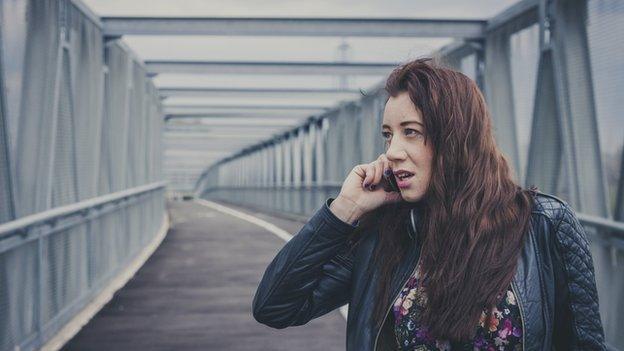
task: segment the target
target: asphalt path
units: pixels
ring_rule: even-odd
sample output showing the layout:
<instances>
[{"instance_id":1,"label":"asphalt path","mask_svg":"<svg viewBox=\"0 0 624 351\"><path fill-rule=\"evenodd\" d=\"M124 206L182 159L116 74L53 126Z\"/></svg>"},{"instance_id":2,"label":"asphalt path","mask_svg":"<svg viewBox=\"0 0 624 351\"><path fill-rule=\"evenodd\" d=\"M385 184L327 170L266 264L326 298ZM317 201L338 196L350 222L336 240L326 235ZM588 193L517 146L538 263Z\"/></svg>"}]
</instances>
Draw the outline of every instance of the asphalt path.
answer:
<instances>
[{"instance_id":1,"label":"asphalt path","mask_svg":"<svg viewBox=\"0 0 624 351\"><path fill-rule=\"evenodd\" d=\"M181 202L167 202L171 220L171 227L162 243L135 275L72 340L64 346L63 350L258 350L287 350L334 351L345 350L346 322L337 309L304 325L277 330L258 323L252 316L251 308L253 296L264 271L275 255L285 243L283 239L256 225L191 201ZM263 219L294 235L303 226L303 222L278 217L268 214L227 204L227 206Z\"/></svg>"}]
</instances>

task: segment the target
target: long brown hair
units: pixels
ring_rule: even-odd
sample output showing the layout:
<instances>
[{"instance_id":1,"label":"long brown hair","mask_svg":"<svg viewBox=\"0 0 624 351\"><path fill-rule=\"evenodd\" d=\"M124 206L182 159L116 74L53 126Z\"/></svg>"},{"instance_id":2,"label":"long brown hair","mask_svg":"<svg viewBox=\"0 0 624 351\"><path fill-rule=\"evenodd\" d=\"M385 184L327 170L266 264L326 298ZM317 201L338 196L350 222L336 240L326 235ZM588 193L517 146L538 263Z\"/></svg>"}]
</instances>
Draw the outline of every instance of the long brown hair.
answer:
<instances>
[{"instance_id":1,"label":"long brown hair","mask_svg":"<svg viewBox=\"0 0 624 351\"><path fill-rule=\"evenodd\" d=\"M376 303L373 314L376 325L380 327L392 298L390 283L395 270L411 246L406 231L406 223L410 208L418 207L419 214L418 234L421 245L421 273L427 279L426 294L426 307L420 320L435 338L454 340L469 340L473 338L482 311L498 304L497 296L506 290L514 275L517 261L530 217L533 189L523 189L514 182L508 162L495 144L490 117L482 94L474 82L463 74L435 63L429 57L409 62L395 69L387 80L385 88L390 97L406 91L423 118L427 142L432 142L434 153L431 179L426 194L418 203L401 202L381 206L362 217L360 227L353 236L373 225L378 225L380 238L374 254L374 263L380 271Z\"/></svg>"}]
</instances>

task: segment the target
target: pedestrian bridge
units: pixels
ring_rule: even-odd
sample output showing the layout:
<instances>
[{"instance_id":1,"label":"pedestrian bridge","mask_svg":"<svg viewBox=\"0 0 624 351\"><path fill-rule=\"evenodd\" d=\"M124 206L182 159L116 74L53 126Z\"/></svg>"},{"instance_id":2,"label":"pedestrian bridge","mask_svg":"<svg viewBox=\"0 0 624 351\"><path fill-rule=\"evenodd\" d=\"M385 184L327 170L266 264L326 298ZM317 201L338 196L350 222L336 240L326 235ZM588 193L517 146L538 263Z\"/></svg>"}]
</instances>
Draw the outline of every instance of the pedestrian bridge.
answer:
<instances>
[{"instance_id":1,"label":"pedestrian bridge","mask_svg":"<svg viewBox=\"0 0 624 351\"><path fill-rule=\"evenodd\" d=\"M591 243L604 328L610 350L624 350L624 124L620 105L624 83L624 3L618 0L480 0L471 5L451 0L450 5L370 1L357 10L339 3L327 16L310 17L308 13L267 15L275 5L268 1L262 16L214 16L215 9L177 14L164 12L160 2L145 3L141 15L121 13L100 0L5 0L0 3L0 350L344 350L346 306L299 327L274 330L254 321L251 311L252 296L270 259L328 198L337 196L343 178L355 164L372 162L383 150L380 128L385 99L383 80L399 62L427 54L473 78L485 93L494 123L496 139L522 186L534 185L569 202L577 212Z\"/></svg>"}]
</instances>

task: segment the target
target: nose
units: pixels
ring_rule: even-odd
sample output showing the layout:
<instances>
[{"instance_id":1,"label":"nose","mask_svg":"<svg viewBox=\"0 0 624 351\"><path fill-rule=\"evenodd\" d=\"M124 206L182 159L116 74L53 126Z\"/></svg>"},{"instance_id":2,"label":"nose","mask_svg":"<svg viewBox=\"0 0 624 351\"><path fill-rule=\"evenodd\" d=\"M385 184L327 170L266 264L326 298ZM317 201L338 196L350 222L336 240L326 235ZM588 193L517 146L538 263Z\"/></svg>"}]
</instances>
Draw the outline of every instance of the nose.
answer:
<instances>
[{"instance_id":1,"label":"nose","mask_svg":"<svg viewBox=\"0 0 624 351\"><path fill-rule=\"evenodd\" d=\"M393 142L395 143L390 142L390 144L386 150L385 154L389 161L394 162L405 160L407 156L407 154L404 149L399 142Z\"/></svg>"}]
</instances>

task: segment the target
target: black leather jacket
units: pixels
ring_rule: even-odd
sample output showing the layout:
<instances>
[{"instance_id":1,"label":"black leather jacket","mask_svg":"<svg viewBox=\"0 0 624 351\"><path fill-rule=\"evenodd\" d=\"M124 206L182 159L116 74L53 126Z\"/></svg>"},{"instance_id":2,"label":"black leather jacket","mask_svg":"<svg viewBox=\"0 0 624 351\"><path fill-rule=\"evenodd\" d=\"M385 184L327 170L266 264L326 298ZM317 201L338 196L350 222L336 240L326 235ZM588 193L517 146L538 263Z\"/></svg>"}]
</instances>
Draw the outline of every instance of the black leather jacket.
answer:
<instances>
[{"instance_id":1,"label":"black leather jacket","mask_svg":"<svg viewBox=\"0 0 624 351\"><path fill-rule=\"evenodd\" d=\"M371 316L375 300L377 269L366 270L379 236L374 233L365 233L353 252L348 251L347 237L356 227L339 219L328 209L333 198L328 198L324 204L292 239L285 244L267 268L253 299L253 316L259 322L277 329L301 325L348 303L346 350L354 351L393 350L395 346L391 314L387 314L381 329L374 327ZM538 192L535 198L529 234L526 238L512 283L519 303L523 327L523 350L606 350L599 309L592 259L585 233L570 206L558 198ZM414 240L414 248L398 268L392 281L392 296L396 297L416 265L419 255L419 244ZM411 237L415 238L415 227L409 220L405 225ZM393 301L382 302L390 309Z\"/></svg>"}]
</instances>

